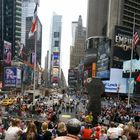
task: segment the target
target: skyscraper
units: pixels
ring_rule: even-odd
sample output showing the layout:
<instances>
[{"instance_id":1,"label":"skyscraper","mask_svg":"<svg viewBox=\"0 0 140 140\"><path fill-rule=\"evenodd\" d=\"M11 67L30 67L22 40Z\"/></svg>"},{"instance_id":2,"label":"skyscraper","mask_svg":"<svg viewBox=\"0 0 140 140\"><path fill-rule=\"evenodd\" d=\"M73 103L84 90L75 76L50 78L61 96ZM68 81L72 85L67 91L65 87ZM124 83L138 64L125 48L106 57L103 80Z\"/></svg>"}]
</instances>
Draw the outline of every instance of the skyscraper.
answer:
<instances>
[{"instance_id":1,"label":"skyscraper","mask_svg":"<svg viewBox=\"0 0 140 140\"><path fill-rule=\"evenodd\" d=\"M32 18L34 17L26 17L26 43L25 41L26 45L25 47L28 53L28 56L30 56L30 62L33 63L31 60L33 58L33 54L35 50L34 51L35 47L34 49L35 45L35 33L37 34L37 35L36 44L37 42L36 48L37 52L36 50L36 57L37 63L41 64L41 58L42 42L42 25L38 17L37 27L37 31L34 33L34 37L33 35L30 39L28 36L31 28L32 22Z\"/></svg>"},{"instance_id":2,"label":"skyscraper","mask_svg":"<svg viewBox=\"0 0 140 140\"><path fill-rule=\"evenodd\" d=\"M106 35L107 22L108 10L108 0L88 0L88 6L87 10L88 8L87 17L87 38L94 36L102 36Z\"/></svg>"},{"instance_id":3,"label":"skyscraper","mask_svg":"<svg viewBox=\"0 0 140 140\"><path fill-rule=\"evenodd\" d=\"M54 84L59 85L61 76L61 35L62 17L61 15L58 15L54 13L53 18L52 24L51 35L51 40L50 53L51 51L50 55L51 59L50 57L50 79L51 83L56 83Z\"/></svg>"},{"instance_id":4,"label":"skyscraper","mask_svg":"<svg viewBox=\"0 0 140 140\"><path fill-rule=\"evenodd\" d=\"M108 13L108 23L107 34L109 38L113 38L114 33L114 29L116 25L122 26L125 27L132 29L133 28L134 18L134 12L135 14L135 19L136 17L135 24L135 25L137 29L140 28L140 1L138 0L109 0ZM130 31L132 35L132 31L130 29Z\"/></svg>"},{"instance_id":5,"label":"skyscraper","mask_svg":"<svg viewBox=\"0 0 140 140\"><path fill-rule=\"evenodd\" d=\"M8 65L11 65L12 59L15 59L16 51L15 53L16 47L15 49L15 44L17 41L21 41L21 18L22 4L22 0L0 0L0 86L3 80L3 75L4 67ZM10 50L10 60L9 62L11 63L6 63L4 54L4 50L6 53L6 48L4 44L4 42L8 44L9 44Z\"/></svg>"},{"instance_id":6,"label":"skyscraper","mask_svg":"<svg viewBox=\"0 0 140 140\"><path fill-rule=\"evenodd\" d=\"M15 55L15 42L17 41L21 41L21 17L22 5L22 1L20 0L0 0L0 8L1 6L0 15L0 39L1 41L5 40L11 43L12 45L12 57L16 56ZM1 49L3 49L2 46Z\"/></svg>"},{"instance_id":7,"label":"skyscraper","mask_svg":"<svg viewBox=\"0 0 140 140\"><path fill-rule=\"evenodd\" d=\"M72 44L70 52L70 68L74 68L78 66L79 63L80 65L80 61L84 58L85 51L84 44L85 46L86 33L86 29L87 28L83 27L82 22L82 18L80 15L77 22L72 22Z\"/></svg>"},{"instance_id":8,"label":"skyscraper","mask_svg":"<svg viewBox=\"0 0 140 140\"><path fill-rule=\"evenodd\" d=\"M99 0L88 0L88 11L87 20L87 39L93 36L105 36L111 39L112 51L111 50L112 56L111 67L118 68L122 69L122 65L124 60L129 60L131 55L130 56L132 40L132 35L133 29L132 31L134 20L134 13L135 15L135 28L138 29L140 28L140 9L139 11L140 5L140 1L138 0L103 0L105 1Z\"/></svg>"},{"instance_id":9,"label":"skyscraper","mask_svg":"<svg viewBox=\"0 0 140 140\"><path fill-rule=\"evenodd\" d=\"M26 44L25 45L26 34L26 17L30 17L33 16L34 11L35 7L35 1L33 0L23 0L22 3L22 21L21 36L21 44L22 42L25 46Z\"/></svg>"}]
</instances>

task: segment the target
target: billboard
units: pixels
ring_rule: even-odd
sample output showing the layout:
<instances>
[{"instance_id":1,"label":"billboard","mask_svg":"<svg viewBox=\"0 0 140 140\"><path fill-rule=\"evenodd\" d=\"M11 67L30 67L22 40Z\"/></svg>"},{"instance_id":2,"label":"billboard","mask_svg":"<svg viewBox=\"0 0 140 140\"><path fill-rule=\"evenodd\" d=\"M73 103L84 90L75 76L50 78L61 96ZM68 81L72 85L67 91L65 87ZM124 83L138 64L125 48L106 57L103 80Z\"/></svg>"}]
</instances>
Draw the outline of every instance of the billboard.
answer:
<instances>
[{"instance_id":1,"label":"billboard","mask_svg":"<svg viewBox=\"0 0 140 140\"><path fill-rule=\"evenodd\" d=\"M4 41L3 54L3 59L5 64L7 65L11 65L12 55L12 44L10 42Z\"/></svg>"},{"instance_id":2,"label":"billboard","mask_svg":"<svg viewBox=\"0 0 140 140\"><path fill-rule=\"evenodd\" d=\"M53 83L58 83L59 82L59 78L57 77L53 77L52 80Z\"/></svg>"},{"instance_id":3,"label":"billboard","mask_svg":"<svg viewBox=\"0 0 140 140\"><path fill-rule=\"evenodd\" d=\"M59 67L60 64L58 63L60 63L58 59L54 60L53 61L53 66L55 67Z\"/></svg>"},{"instance_id":4,"label":"billboard","mask_svg":"<svg viewBox=\"0 0 140 140\"><path fill-rule=\"evenodd\" d=\"M21 69L20 69L16 67L5 67L4 70L4 87L21 87Z\"/></svg>"},{"instance_id":5,"label":"billboard","mask_svg":"<svg viewBox=\"0 0 140 140\"><path fill-rule=\"evenodd\" d=\"M132 77L135 78L140 72L140 60L133 59L132 62ZM131 60L127 60L129 61L124 61L123 64L123 77L128 78L129 78L131 66Z\"/></svg>"},{"instance_id":6,"label":"billboard","mask_svg":"<svg viewBox=\"0 0 140 140\"><path fill-rule=\"evenodd\" d=\"M92 77L95 77L96 75L96 63L92 63Z\"/></svg>"},{"instance_id":7,"label":"billboard","mask_svg":"<svg viewBox=\"0 0 140 140\"><path fill-rule=\"evenodd\" d=\"M59 47L53 47L53 52L59 52Z\"/></svg>"},{"instance_id":8,"label":"billboard","mask_svg":"<svg viewBox=\"0 0 140 140\"><path fill-rule=\"evenodd\" d=\"M59 53L53 53L53 59L59 59Z\"/></svg>"},{"instance_id":9,"label":"billboard","mask_svg":"<svg viewBox=\"0 0 140 140\"><path fill-rule=\"evenodd\" d=\"M123 65L123 61L128 60L130 60L131 55L131 51L132 37L132 29L131 29L124 27L120 26L116 26L115 29L115 34L114 39L115 37L114 41L115 43L113 47L113 63L112 67L114 68L118 68L122 69Z\"/></svg>"},{"instance_id":10,"label":"billboard","mask_svg":"<svg viewBox=\"0 0 140 140\"><path fill-rule=\"evenodd\" d=\"M97 62L97 73L96 77L103 79L101 80L105 79L106 79L106 80L110 78L110 72L109 68L110 66L110 62L111 46L111 40L107 38L100 38L100 41L98 45L98 49Z\"/></svg>"},{"instance_id":11,"label":"billboard","mask_svg":"<svg viewBox=\"0 0 140 140\"><path fill-rule=\"evenodd\" d=\"M59 71L59 69L57 68L53 68L52 73L53 77L58 77Z\"/></svg>"},{"instance_id":12,"label":"billboard","mask_svg":"<svg viewBox=\"0 0 140 140\"><path fill-rule=\"evenodd\" d=\"M128 93L128 79L126 78L122 78L122 73L123 71L121 69L111 68L110 76L110 80L107 80L103 81L103 82L105 86L105 92L114 93L118 93L116 92L123 93ZM119 90L118 92L118 88L119 86Z\"/></svg>"}]
</instances>

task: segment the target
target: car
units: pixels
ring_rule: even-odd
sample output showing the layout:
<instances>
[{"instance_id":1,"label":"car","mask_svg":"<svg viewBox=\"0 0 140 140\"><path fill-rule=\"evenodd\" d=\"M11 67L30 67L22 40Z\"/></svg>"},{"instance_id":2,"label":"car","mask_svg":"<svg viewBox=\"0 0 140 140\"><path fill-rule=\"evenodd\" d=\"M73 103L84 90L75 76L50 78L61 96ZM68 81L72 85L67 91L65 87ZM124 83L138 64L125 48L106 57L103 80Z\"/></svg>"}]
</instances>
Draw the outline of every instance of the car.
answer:
<instances>
[{"instance_id":1,"label":"car","mask_svg":"<svg viewBox=\"0 0 140 140\"><path fill-rule=\"evenodd\" d=\"M1 105L5 106L12 105L15 103L15 99L13 98L6 98L1 101Z\"/></svg>"}]
</instances>

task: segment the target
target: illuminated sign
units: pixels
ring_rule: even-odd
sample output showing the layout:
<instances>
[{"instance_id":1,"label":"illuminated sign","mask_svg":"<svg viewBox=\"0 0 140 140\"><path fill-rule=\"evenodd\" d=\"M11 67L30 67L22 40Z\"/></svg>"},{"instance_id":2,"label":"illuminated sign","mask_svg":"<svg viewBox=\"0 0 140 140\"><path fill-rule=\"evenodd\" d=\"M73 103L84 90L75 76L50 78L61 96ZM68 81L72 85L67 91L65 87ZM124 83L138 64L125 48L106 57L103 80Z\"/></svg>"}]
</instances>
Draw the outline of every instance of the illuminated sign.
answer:
<instances>
[{"instance_id":1,"label":"illuminated sign","mask_svg":"<svg viewBox=\"0 0 140 140\"><path fill-rule=\"evenodd\" d=\"M57 68L53 68L53 69L52 73L54 77L58 77L59 71L59 69Z\"/></svg>"},{"instance_id":2,"label":"illuminated sign","mask_svg":"<svg viewBox=\"0 0 140 140\"><path fill-rule=\"evenodd\" d=\"M53 47L53 52L59 52L59 47Z\"/></svg>"},{"instance_id":3,"label":"illuminated sign","mask_svg":"<svg viewBox=\"0 0 140 140\"><path fill-rule=\"evenodd\" d=\"M59 59L59 53L54 53L53 56L54 59Z\"/></svg>"},{"instance_id":4,"label":"illuminated sign","mask_svg":"<svg viewBox=\"0 0 140 140\"><path fill-rule=\"evenodd\" d=\"M21 85L21 69L20 69L16 67L5 67L4 70L4 87L20 87Z\"/></svg>"}]
</instances>

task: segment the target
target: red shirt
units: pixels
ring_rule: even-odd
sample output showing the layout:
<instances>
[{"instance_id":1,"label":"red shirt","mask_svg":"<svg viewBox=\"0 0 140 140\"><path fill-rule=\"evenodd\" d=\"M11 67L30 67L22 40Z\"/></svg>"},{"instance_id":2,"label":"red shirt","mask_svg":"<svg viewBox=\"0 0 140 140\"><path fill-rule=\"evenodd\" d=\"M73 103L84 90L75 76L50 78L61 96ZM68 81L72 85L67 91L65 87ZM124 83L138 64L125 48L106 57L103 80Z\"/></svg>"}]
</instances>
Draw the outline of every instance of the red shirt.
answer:
<instances>
[{"instance_id":1,"label":"red shirt","mask_svg":"<svg viewBox=\"0 0 140 140\"><path fill-rule=\"evenodd\" d=\"M88 128L84 128L82 131L82 139L90 139L92 134L92 130Z\"/></svg>"}]
</instances>

